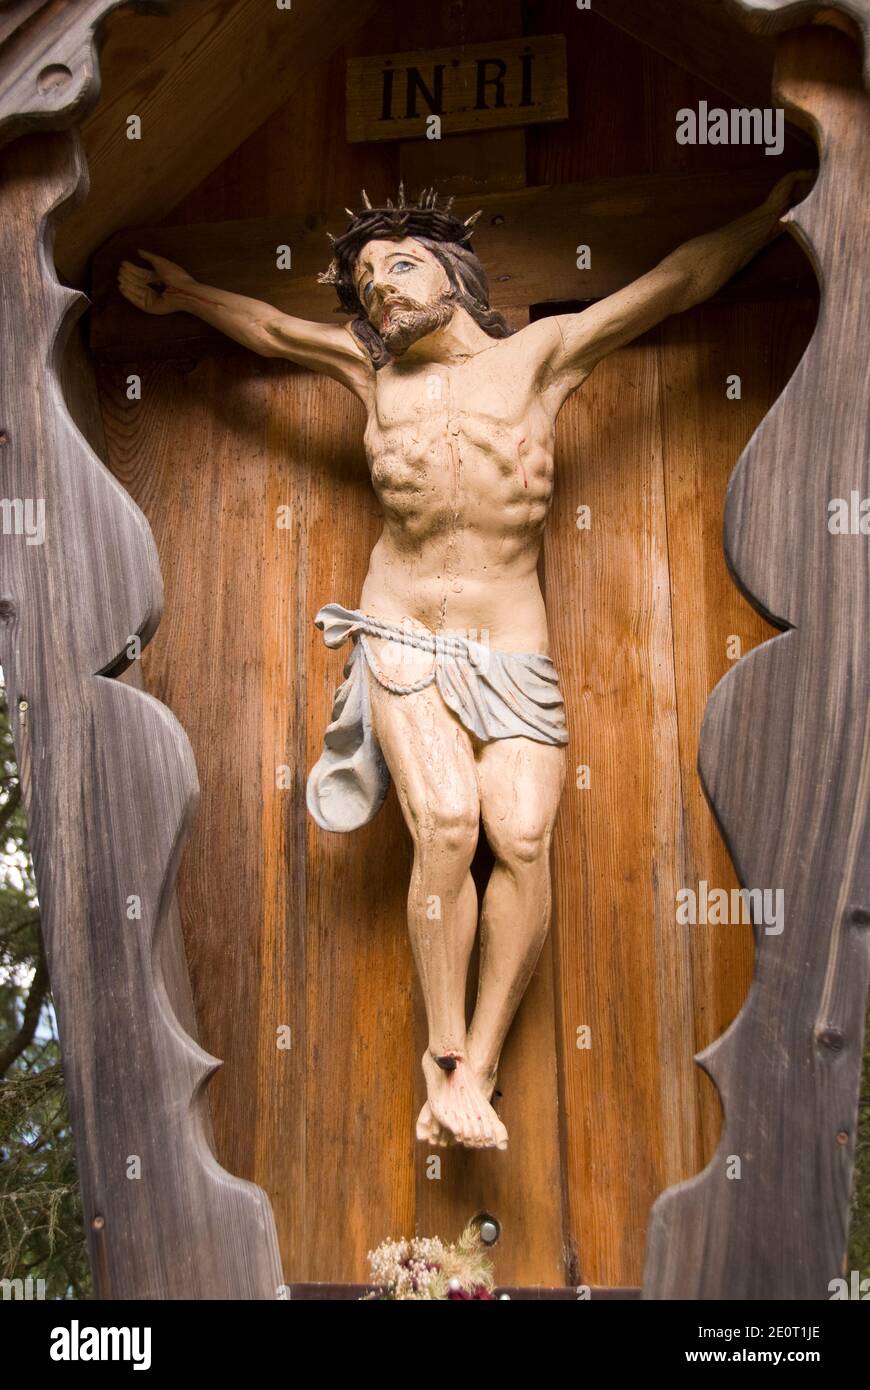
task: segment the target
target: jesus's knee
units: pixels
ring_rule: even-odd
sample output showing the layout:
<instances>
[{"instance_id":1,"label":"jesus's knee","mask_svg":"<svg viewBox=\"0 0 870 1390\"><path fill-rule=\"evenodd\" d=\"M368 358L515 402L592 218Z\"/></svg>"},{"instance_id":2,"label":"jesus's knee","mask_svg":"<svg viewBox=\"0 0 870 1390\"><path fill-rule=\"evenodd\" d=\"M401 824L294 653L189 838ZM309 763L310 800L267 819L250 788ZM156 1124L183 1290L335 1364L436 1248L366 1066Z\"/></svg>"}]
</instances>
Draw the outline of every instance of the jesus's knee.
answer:
<instances>
[{"instance_id":1,"label":"jesus's knee","mask_svg":"<svg viewBox=\"0 0 870 1390\"><path fill-rule=\"evenodd\" d=\"M412 833L417 857L424 861L448 862L466 868L470 865L477 843L479 827L479 807L472 799L447 798L422 810L413 818Z\"/></svg>"},{"instance_id":2,"label":"jesus's knee","mask_svg":"<svg viewBox=\"0 0 870 1390\"><path fill-rule=\"evenodd\" d=\"M544 825L502 822L495 828L487 825L487 837L494 855L501 863L518 872L548 864L551 838L551 827Z\"/></svg>"}]
</instances>

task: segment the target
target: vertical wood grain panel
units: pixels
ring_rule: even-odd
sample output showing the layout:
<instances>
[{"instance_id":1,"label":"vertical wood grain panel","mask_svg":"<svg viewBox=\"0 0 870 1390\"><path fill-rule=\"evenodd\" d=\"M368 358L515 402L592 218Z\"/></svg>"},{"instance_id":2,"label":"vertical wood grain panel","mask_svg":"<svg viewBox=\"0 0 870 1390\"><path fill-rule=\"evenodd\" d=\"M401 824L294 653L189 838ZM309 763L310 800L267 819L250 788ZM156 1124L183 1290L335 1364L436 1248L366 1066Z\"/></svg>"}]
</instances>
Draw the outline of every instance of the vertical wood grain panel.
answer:
<instances>
[{"instance_id":1,"label":"vertical wood grain panel","mask_svg":"<svg viewBox=\"0 0 870 1390\"><path fill-rule=\"evenodd\" d=\"M591 765L591 789L578 791L569 775L557 834L558 993L562 1009L563 1123L570 1232L584 1282L628 1284L640 1279L648 1209L661 1186L692 1175L708 1160L719 1134L721 1106L691 1057L730 1023L744 999L753 963L748 927L677 927L675 892L700 881L731 890L738 882L701 787L696 766L701 715L711 689L728 665L726 638L737 633L745 651L773 632L739 594L727 572L720 542L725 489L736 455L790 376L810 332L813 305L720 303L696 309L600 366L560 416L557 491L546 550L547 588L561 598L552 608L555 647L569 711L571 767ZM743 400L727 401L724 377L733 370L744 378ZM592 506L592 532L576 531L575 512L580 503ZM576 1050L576 1028L592 1027L592 1050Z\"/></svg>"},{"instance_id":2,"label":"vertical wood grain panel","mask_svg":"<svg viewBox=\"0 0 870 1390\"><path fill-rule=\"evenodd\" d=\"M697 890L700 879L729 891L738 885L733 866L703 792L697 766L701 722L709 694L736 659L728 656L728 639L738 637L743 655L776 632L744 598L729 574L722 546L722 522L726 489L735 459L790 377L812 332L816 302L773 299L763 302L719 303L702 307L663 326L660 336L661 402L669 538L670 570L684 812L685 886ZM727 1029L744 1000L755 953L749 925L706 925L689 930L693 982L694 1050L699 1052ZM720 1130L721 1104L702 1071L697 1070L703 1163L711 1158ZM741 376L741 400L727 400L724 383L731 373Z\"/></svg>"},{"instance_id":3,"label":"vertical wood grain panel","mask_svg":"<svg viewBox=\"0 0 870 1390\"><path fill-rule=\"evenodd\" d=\"M163 568L166 599L163 623L141 659L146 688L173 709L191 739L202 792L200 811L179 875L179 901L203 1045L226 1062L211 1085L210 1098L222 1162L241 1175L254 1178L257 1117L256 1019L263 976L260 924L262 889L260 782L264 659L258 626L249 615L261 612L263 588L264 433L268 410L259 363L213 357L185 370L176 364L142 367L142 402L126 400L126 368L101 372L101 398L111 466L151 522Z\"/></svg>"},{"instance_id":4,"label":"vertical wood grain panel","mask_svg":"<svg viewBox=\"0 0 870 1390\"><path fill-rule=\"evenodd\" d=\"M640 1267L646 1211L665 1176L696 1158L691 1071L691 1007L685 938L671 925L668 905L681 878L680 796L667 545L658 408L659 380L655 353L641 343L602 363L560 415L556 494L546 548L546 568L555 656L566 692L570 733L569 772L556 838L558 947L566 1187L571 1233L584 1283L629 1283ZM576 513L579 505L591 506L592 530L577 530ZM590 767L590 789L576 787L577 765ZM577 1028L591 1028L591 1048L577 1049Z\"/></svg>"}]
</instances>

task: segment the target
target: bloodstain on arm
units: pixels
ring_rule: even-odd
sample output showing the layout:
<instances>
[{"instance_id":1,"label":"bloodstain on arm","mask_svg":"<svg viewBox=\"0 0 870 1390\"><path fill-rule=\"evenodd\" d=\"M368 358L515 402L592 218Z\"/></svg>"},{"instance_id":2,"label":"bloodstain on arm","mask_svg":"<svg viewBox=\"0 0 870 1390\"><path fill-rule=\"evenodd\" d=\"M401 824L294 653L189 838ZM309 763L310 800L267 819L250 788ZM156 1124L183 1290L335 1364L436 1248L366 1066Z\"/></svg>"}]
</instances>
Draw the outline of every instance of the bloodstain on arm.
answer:
<instances>
[{"instance_id":1,"label":"bloodstain on arm","mask_svg":"<svg viewBox=\"0 0 870 1390\"><path fill-rule=\"evenodd\" d=\"M190 289L174 287L161 281L148 282L148 288L153 289L164 297L178 296L201 303L209 307L218 308L227 307L220 301L197 294Z\"/></svg>"}]
</instances>

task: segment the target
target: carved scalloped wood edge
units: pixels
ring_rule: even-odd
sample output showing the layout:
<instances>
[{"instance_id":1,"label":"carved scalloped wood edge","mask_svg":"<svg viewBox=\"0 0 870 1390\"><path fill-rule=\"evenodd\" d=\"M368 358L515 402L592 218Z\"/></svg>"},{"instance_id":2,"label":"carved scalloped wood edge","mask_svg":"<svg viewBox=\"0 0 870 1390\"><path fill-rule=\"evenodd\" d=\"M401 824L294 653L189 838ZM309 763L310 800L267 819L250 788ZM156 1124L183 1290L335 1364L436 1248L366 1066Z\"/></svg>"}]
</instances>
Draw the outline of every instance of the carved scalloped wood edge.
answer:
<instances>
[{"instance_id":1,"label":"carved scalloped wood edge","mask_svg":"<svg viewBox=\"0 0 870 1390\"><path fill-rule=\"evenodd\" d=\"M805 24L820 23L842 24L847 29L849 20L854 25L860 38L864 57L864 83L870 89L870 9L865 0L814 0L725 0L726 6L745 27L759 34L779 34Z\"/></svg>"},{"instance_id":2,"label":"carved scalloped wood edge","mask_svg":"<svg viewBox=\"0 0 870 1390\"><path fill-rule=\"evenodd\" d=\"M13 0L2 10L0 34L7 36L0 41L0 143L29 130L67 128L87 114L99 98L100 78L97 50L100 26L109 13L123 4L140 11L160 13L166 8L167 0L71 0L61 0L61 5L34 4L34 0Z\"/></svg>"},{"instance_id":3,"label":"carved scalloped wood edge","mask_svg":"<svg viewBox=\"0 0 870 1390\"><path fill-rule=\"evenodd\" d=\"M856 46L836 30L817 26L779 39L774 100L789 105L814 133L820 148L820 173L810 196L789 215L790 228L812 259L823 292L817 329L795 374L741 456L731 481L726 507L725 546L734 577L758 608L789 631L749 653L714 689L704 717L700 761L702 779L742 885L784 890L784 931L769 935L756 918L756 965L748 999L729 1030L696 1058L720 1091L725 1115L718 1149L705 1171L661 1194L648 1225L645 1298L825 1299L830 1281L844 1272L870 956L870 571L867 536L829 534L829 500L870 497L870 436L868 432L870 263L865 234L870 183L870 101L861 86L861 58ZM778 23L802 22L820 6L776 5ZM742 0L741 8L769 15L775 5ZM844 7L870 20L870 1ZM740 1178L726 1172L731 1155L740 1159Z\"/></svg>"},{"instance_id":4,"label":"carved scalloped wood edge","mask_svg":"<svg viewBox=\"0 0 870 1390\"><path fill-rule=\"evenodd\" d=\"M117 1298L274 1299L282 1278L273 1213L265 1192L221 1169L210 1147L205 1085L219 1064L185 1032L169 1000L182 1001L187 982L174 905L175 872L198 800L197 776L188 740L174 717L157 700L110 677L125 667L131 633L148 642L160 619L162 586L154 540L140 510L97 458L73 423L60 391L60 363L71 326L87 301L59 283L51 265L51 213L82 194L87 180L76 137L40 133L6 148L0 158L0 226L4 367L0 382L0 453L5 497L45 501L44 541L30 545L25 534L4 534L0 551L0 652L25 799L49 968L57 1012L90 1251L98 1295ZM67 20L71 54L84 52L77 21ZM98 13L114 7L110 1L84 10L91 38ZM127 917L134 898L141 916Z\"/></svg>"}]
</instances>

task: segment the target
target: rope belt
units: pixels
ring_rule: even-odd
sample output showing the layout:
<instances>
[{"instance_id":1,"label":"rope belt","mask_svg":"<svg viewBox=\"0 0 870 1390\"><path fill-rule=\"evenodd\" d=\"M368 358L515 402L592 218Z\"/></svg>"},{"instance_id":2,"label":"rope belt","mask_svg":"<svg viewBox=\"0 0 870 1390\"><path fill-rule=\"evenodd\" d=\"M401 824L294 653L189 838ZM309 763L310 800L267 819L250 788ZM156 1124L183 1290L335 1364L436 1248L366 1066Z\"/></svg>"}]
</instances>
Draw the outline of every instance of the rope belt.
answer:
<instances>
[{"instance_id":1,"label":"rope belt","mask_svg":"<svg viewBox=\"0 0 870 1390\"><path fill-rule=\"evenodd\" d=\"M446 656L470 658L473 645L464 639L429 633L420 633L399 628L366 615L365 621L356 624L359 634L359 639L368 667L380 685L393 693L405 695L419 692L431 686L437 678L437 659ZM436 666L426 677L409 684L400 683L383 674L379 668L366 638L366 634L436 654Z\"/></svg>"}]
</instances>

